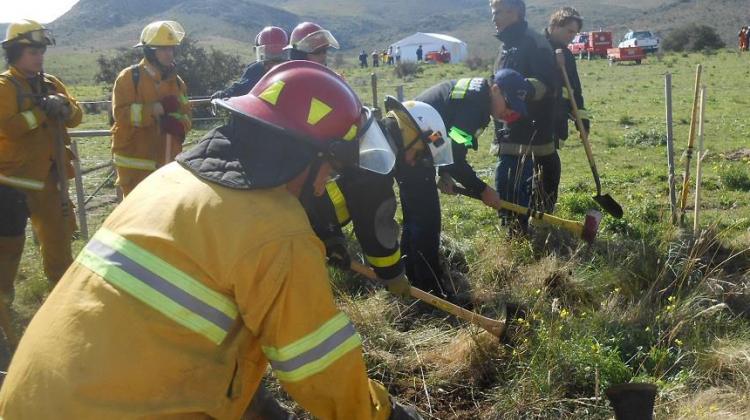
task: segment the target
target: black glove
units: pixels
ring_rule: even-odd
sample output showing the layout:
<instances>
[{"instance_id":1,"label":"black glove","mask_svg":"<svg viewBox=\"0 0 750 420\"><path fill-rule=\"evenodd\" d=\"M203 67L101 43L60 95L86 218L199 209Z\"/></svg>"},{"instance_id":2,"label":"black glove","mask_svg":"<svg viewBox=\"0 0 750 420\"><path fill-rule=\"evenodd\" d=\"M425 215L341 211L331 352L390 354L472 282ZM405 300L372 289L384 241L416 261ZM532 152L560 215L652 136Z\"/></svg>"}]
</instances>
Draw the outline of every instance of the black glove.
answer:
<instances>
[{"instance_id":1,"label":"black glove","mask_svg":"<svg viewBox=\"0 0 750 420\"><path fill-rule=\"evenodd\" d=\"M333 237L325 240L324 242L326 249L327 263L334 267L347 270L350 269L351 263L351 258L347 248L345 239L341 237Z\"/></svg>"},{"instance_id":2,"label":"black glove","mask_svg":"<svg viewBox=\"0 0 750 420\"><path fill-rule=\"evenodd\" d=\"M41 108L49 118L57 119L65 122L70 116L72 112L69 101L64 96L57 94L53 94L42 98L40 105Z\"/></svg>"}]
</instances>

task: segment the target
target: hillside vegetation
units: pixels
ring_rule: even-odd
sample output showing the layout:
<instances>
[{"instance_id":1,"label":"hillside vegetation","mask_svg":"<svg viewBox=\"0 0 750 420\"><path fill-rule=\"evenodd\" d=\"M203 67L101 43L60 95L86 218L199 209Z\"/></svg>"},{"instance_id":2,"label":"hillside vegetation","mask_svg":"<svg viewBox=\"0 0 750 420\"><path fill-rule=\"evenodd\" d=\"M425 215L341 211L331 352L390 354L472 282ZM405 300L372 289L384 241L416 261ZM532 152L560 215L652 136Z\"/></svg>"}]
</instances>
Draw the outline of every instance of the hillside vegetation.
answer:
<instances>
[{"instance_id":1,"label":"hillside vegetation","mask_svg":"<svg viewBox=\"0 0 750 420\"><path fill-rule=\"evenodd\" d=\"M735 77L750 78L749 55L723 51L715 55L692 54L651 57L639 66L625 64L610 67L602 60L579 62L588 108L593 113L592 142L604 188L624 206L626 216L619 221L605 216L597 242L591 248L565 232L536 223L531 238L509 238L494 212L467 198L442 196L444 260L456 290L471 290L476 309L488 316L498 317L503 302L512 302L522 311L510 311L508 333L500 343L452 317L413 302L396 300L349 273L332 271L337 299L363 336L369 373L402 400L416 404L428 419L612 418L603 392L609 385L636 380L658 384L657 414L660 419L703 418L743 419L750 417L750 150L747 145L750 129L746 116L750 99ZM673 73L676 152L678 163L686 146L695 64L704 63L704 82L708 87L705 147L710 150L704 164L702 232L697 236L669 225L664 137L663 73ZM557 215L579 221L593 203L593 184L582 146L573 133L561 151L563 174ZM487 74L488 66L471 70L462 65L422 65L422 73L399 80L388 66L379 68L380 98L403 86L407 99L441 80ZM48 293L37 251L28 240L14 302L19 327L25 325ZM88 194L103 182L106 188L88 205L92 232L114 207L114 192L105 170L84 178ZM485 180L492 183L496 158L488 154L491 130L487 130L469 159ZM108 138L81 140L84 168L109 160ZM370 71L345 66L336 69L370 104ZM55 56L48 65L65 79L76 80L81 69ZM105 87L75 82L70 89L80 98L100 98ZM81 129L106 127L106 115L88 115ZM195 143L209 126L204 124L189 134L188 143ZM289 406L293 407L271 378L267 383ZM85 244L80 238L73 243L76 251Z\"/></svg>"}]
</instances>

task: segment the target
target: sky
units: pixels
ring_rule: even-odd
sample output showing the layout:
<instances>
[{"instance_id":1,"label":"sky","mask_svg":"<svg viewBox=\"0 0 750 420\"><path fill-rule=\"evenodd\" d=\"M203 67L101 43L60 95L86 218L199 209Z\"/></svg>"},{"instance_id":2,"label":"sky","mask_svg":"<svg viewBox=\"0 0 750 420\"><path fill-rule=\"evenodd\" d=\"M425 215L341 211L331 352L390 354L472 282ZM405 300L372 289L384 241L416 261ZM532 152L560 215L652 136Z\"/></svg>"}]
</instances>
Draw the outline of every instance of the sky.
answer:
<instances>
[{"instance_id":1,"label":"sky","mask_svg":"<svg viewBox=\"0 0 750 420\"><path fill-rule=\"evenodd\" d=\"M22 19L30 19L45 23L51 22L69 10L79 0L2 0L2 6L0 6L0 22L10 22Z\"/></svg>"}]
</instances>

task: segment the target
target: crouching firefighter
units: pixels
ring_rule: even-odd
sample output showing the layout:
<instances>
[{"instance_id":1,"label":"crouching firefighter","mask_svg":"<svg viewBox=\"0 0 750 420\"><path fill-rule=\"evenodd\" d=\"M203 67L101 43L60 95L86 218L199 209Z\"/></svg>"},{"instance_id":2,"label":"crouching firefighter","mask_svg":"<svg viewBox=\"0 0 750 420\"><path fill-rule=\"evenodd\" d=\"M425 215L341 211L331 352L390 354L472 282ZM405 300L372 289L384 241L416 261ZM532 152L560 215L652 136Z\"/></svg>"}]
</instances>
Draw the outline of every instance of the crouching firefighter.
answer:
<instances>
[{"instance_id":1,"label":"crouching firefighter","mask_svg":"<svg viewBox=\"0 0 750 420\"><path fill-rule=\"evenodd\" d=\"M346 270L351 262L341 228L351 221L354 232L369 264L391 293L403 297L409 296L411 285L405 271L400 244L398 223L394 220L397 207L396 199L393 189L395 171L387 170L386 162L371 162L380 169L379 173L357 169L344 170L335 181L327 183L325 196L304 202L315 231L325 244L329 264ZM438 113L429 105L412 101L402 104L392 97L386 97L386 107L390 111L380 123L372 126L372 133L385 133L396 156L396 167L417 165L440 166L452 164L452 155L450 145L446 140L445 128ZM367 135L363 140L363 149L372 150ZM364 157L376 155L370 151Z\"/></svg>"},{"instance_id":2,"label":"crouching firefighter","mask_svg":"<svg viewBox=\"0 0 750 420\"><path fill-rule=\"evenodd\" d=\"M73 156L67 146L70 142L66 129L77 126L81 121L82 113L77 101L70 95L60 80L42 71L47 46L54 45L54 38L44 26L30 19L9 24L2 46L9 69L0 74L0 300L0 322L9 343L13 348L17 341L10 322L10 305L14 295L14 282L24 247L26 223L29 216L40 244L44 271L49 282L55 284L72 262L71 239L76 226L71 212L72 206L66 192L59 189L73 175L70 161Z\"/></svg>"},{"instance_id":3,"label":"crouching firefighter","mask_svg":"<svg viewBox=\"0 0 750 420\"><path fill-rule=\"evenodd\" d=\"M0 415L4 418L241 418L269 363L288 394L317 419L386 419L404 412L381 384L367 379L360 339L348 317L335 307L325 265L323 246L313 233L298 197L310 189L322 195L330 170L356 164L366 119L356 94L335 73L313 62L287 62L272 69L248 95L215 102L230 111L230 122L209 132L197 146L148 177L113 211L36 314L22 338L0 393Z\"/></svg>"},{"instance_id":4,"label":"crouching firefighter","mask_svg":"<svg viewBox=\"0 0 750 420\"><path fill-rule=\"evenodd\" d=\"M175 155L182 150L182 143L191 127L190 106L187 95L187 86L177 74L174 59L176 50L186 33L177 21L157 21L146 26L141 33L140 42L134 47L143 49L144 57L141 62L125 69L118 75L113 88L113 105L114 124L112 128L112 155L117 174L116 184L120 187L124 196L128 195L141 181L158 168L172 161Z\"/></svg>"}]
</instances>

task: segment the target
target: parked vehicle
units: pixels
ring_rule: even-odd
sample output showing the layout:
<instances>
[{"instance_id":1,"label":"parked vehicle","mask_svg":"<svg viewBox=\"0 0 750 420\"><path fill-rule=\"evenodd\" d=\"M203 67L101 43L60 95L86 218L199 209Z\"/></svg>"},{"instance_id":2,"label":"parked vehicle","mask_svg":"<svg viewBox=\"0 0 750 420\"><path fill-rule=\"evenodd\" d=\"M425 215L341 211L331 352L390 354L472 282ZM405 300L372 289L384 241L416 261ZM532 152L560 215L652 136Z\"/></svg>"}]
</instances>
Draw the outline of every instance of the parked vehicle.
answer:
<instances>
[{"instance_id":1,"label":"parked vehicle","mask_svg":"<svg viewBox=\"0 0 750 420\"><path fill-rule=\"evenodd\" d=\"M450 63L451 59L451 55L450 52L444 51L428 51L425 57L425 61L432 63Z\"/></svg>"},{"instance_id":2,"label":"parked vehicle","mask_svg":"<svg viewBox=\"0 0 750 420\"><path fill-rule=\"evenodd\" d=\"M607 50L607 56L610 65L618 62L627 61L634 61L638 65L642 63L642 59L646 57L646 52L640 47L620 47L616 48L612 48Z\"/></svg>"},{"instance_id":3,"label":"parked vehicle","mask_svg":"<svg viewBox=\"0 0 750 420\"><path fill-rule=\"evenodd\" d=\"M630 31L625 34L623 39L618 46L622 48L629 47L638 47L642 48L644 52L654 52L658 51L660 44L660 38L655 35L650 31Z\"/></svg>"},{"instance_id":4,"label":"parked vehicle","mask_svg":"<svg viewBox=\"0 0 750 420\"><path fill-rule=\"evenodd\" d=\"M593 56L598 56L602 58L606 58L608 49L612 47L612 33L603 31L595 31L591 32L583 32L578 34L568 46L569 50L574 54L578 54L582 59L584 55L589 59Z\"/></svg>"}]
</instances>

